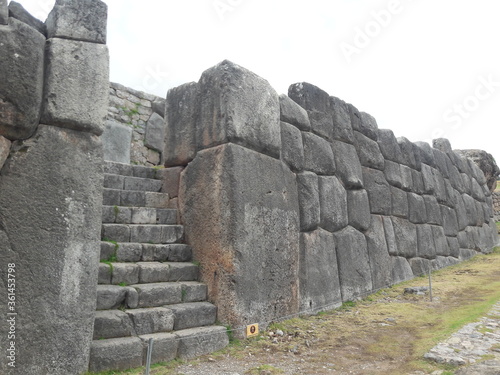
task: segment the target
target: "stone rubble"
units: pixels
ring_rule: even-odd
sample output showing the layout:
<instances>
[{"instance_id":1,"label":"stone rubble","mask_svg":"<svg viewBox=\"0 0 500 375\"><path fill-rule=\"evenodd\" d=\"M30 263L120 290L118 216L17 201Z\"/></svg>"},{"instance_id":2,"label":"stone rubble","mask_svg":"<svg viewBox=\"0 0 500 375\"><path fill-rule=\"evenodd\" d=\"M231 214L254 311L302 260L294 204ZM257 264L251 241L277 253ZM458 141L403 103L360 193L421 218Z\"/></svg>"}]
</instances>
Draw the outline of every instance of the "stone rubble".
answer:
<instances>
[{"instance_id":1,"label":"stone rubble","mask_svg":"<svg viewBox=\"0 0 500 375\"><path fill-rule=\"evenodd\" d=\"M447 364L458 366L469 365L474 365L459 370L456 374L464 375L483 374L500 374L500 302L498 302L488 314L477 322L468 324L455 333L445 341L440 343L423 356L427 359L435 361L438 363ZM489 359L486 361L481 361L481 359Z\"/></svg>"}]
</instances>

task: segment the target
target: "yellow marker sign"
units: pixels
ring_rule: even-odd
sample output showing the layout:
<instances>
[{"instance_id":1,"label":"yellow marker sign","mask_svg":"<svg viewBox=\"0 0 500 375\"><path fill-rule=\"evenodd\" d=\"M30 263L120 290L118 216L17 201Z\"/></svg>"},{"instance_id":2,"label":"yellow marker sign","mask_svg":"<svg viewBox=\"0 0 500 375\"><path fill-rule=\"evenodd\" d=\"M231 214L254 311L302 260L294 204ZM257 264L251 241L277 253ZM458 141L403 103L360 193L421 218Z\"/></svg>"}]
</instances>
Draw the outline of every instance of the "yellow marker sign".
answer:
<instances>
[{"instance_id":1,"label":"yellow marker sign","mask_svg":"<svg viewBox=\"0 0 500 375\"><path fill-rule=\"evenodd\" d=\"M246 336L249 337L253 337L258 335L259 333L259 329L258 324L254 324L247 326L246 331Z\"/></svg>"}]
</instances>

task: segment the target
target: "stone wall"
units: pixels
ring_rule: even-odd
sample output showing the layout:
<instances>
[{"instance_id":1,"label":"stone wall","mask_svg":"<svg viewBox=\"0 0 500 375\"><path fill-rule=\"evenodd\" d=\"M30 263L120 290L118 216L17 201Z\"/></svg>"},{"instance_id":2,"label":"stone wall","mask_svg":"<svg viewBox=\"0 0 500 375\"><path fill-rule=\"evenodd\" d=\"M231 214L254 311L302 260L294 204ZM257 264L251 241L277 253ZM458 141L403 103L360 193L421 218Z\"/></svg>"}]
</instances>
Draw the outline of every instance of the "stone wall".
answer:
<instances>
[{"instance_id":1,"label":"stone wall","mask_svg":"<svg viewBox=\"0 0 500 375\"><path fill-rule=\"evenodd\" d=\"M494 192L493 195L493 199L494 215L494 219L496 222L500 222L500 192Z\"/></svg>"},{"instance_id":2,"label":"stone wall","mask_svg":"<svg viewBox=\"0 0 500 375\"><path fill-rule=\"evenodd\" d=\"M149 166L155 166L160 164L161 154L163 150L164 133L165 99L129 88L116 83L111 83L109 91L109 100L108 119L104 136L104 154L105 160Z\"/></svg>"},{"instance_id":3,"label":"stone wall","mask_svg":"<svg viewBox=\"0 0 500 375\"><path fill-rule=\"evenodd\" d=\"M87 371L95 310L103 182L101 138L108 107L108 51L106 44L107 6L99 0L58 0L45 23L33 18L19 3L0 0L0 257L1 274L0 291L1 298L0 350L2 354L0 373L29 375L50 374L80 374Z\"/></svg>"},{"instance_id":4,"label":"stone wall","mask_svg":"<svg viewBox=\"0 0 500 375\"><path fill-rule=\"evenodd\" d=\"M203 280L208 283L210 299L219 307L219 320L237 327L250 323L265 323L298 313L308 313L328 309L428 271L441 268L490 250L497 242L497 231L493 220L492 197L484 174L473 161L455 153L446 139L435 140L433 148L426 143L413 143L404 138L396 138L391 130L380 129L372 116L308 83L293 84L288 94L279 96L265 80L238 65L225 61L203 73L199 81L171 89L167 95L165 148L163 153L164 173L176 177L170 189L177 196L187 240L194 248L196 258L201 262Z\"/></svg>"}]
</instances>

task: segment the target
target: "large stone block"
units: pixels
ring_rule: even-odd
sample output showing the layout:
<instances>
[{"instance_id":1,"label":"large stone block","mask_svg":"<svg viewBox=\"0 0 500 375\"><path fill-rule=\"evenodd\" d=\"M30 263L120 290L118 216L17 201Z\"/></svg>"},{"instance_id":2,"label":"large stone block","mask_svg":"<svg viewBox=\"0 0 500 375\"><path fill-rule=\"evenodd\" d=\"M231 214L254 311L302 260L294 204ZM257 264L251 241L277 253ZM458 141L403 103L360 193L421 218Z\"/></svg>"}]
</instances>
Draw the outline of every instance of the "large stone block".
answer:
<instances>
[{"instance_id":1,"label":"large stone block","mask_svg":"<svg viewBox=\"0 0 500 375\"><path fill-rule=\"evenodd\" d=\"M443 225L446 236L452 236L456 237L458 235L459 229L457 214L455 210L447 206L441 205L441 214L443 218Z\"/></svg>"},{"instance_id":2,"label":"large stone block","mask_svg":"<svg viewBox=\"0 0 500 375\"><path fill-rule=\"evenodd\" d=\"M414 193L408 193L409 216L409 220L413 223L419 224L426 223L428 220L426 206L425 202L423 197Z\"/></svg>"},{"instance_id":3,"label":"large stone block","mask_svg":"<svg viewBox=\"0 0 500 375\"><path fill-rule=\"evenodd\" d=\"M424 185L424 189L426 194L434 194L436 190L436 183L435 178L434 169L429 166L426 164L422 164L422 168L421 168Z\"/></svg>"},{"instance_id":4,"label":"large stone block","mask_svg":"<svg viewBox=\"0 0 500 375\"><path fill-rule=\"evenodd\" d=\"M336 162L338 175L342 180L346 189L357 189L363 187L363 182L362 167L357 152L353 145L338 141L332 141L332 147Z\"/></svg>"},{"instance_id":5,"label":"large stone block","mask_svg":"<svg viewBox=\"0 0 500 375\"><path fill-rule=\"evenodd\" d=\"M328 93L318 87L306 82L291 84L288 90L288 96L302 107L307 110L312 111L326 112L330 112L331 106L330 97Z\"/></svg>"},{"instance_id":6,"label":"large stone block","mask_svg":"<svg viewBox=\"0 0 500 375\"><path fill-rule=\"evenodd\" d=\"M476 206L475 201L471 196L464 194L462 197L464 204L465 208L466 216L468 220L468 225L473 226L477 225L477 219L478 215Z\"/></svg>"},{"instance_id":7,"label":"large stone block","mask_svg":"<svg viewBox=\"0 0 500 375\"><path fill-rule=\"evenodd\" d=\"M402 157L402 161L401 163L413 169L420 170L421 166L417 164L417 160L414 153L414 147L413 143L408 140L407 138L403 137L398 137L397 141L401 151Z\"/></svg>"},{"instance_id":8,"label":"large stone block","mask_svg":"<svg viewBox=\"0 0 500 375\"><path fill-rule=\"evenodd\" d=\"M411 267L412 271L415 276L422 276L428 274L429 270L432 270L432 261L428 260L429 259L418 258L414 258L409 260L409 263Z\"/></svg>"},{"instance_id":9,"label":"large stone block","mask_svg":"<svg viewBox=\"0 0 500 375\"><path fill-rule=\"evenodd\" d=\"M401 171L401 165L397 163L387 160L385 162L385 171L384 169L385 176L390 185L400 188L404 187L403 186L403 181Z\"/></svg>"},{"instance_id":10,"label":"large stone block","mask_svg":"<svg viewBox=\"0 0 500 375\"><path fill-rule=\"evenodd\" d=\"M7 2L7 0L0 0L0 25L7 25L8 23L9 12Z\"/></svg>"},{"instance_id":11,"label":"large stone block","mask_svg":"<svg viewBox=\"0 0 500 375\"><path fill-rule=\"evenodd\" d=\"M3 82L0 86L0 135L12 140L28 138L34 133L39 122L43 90L44 55L45 37L21 21L11 18L9 26L0 26L0 82Z\"/></svg>"},{"instance_id":12,"label":"large stone block","mask_svg":"<svg viewBox=\"0 0 500 375\"><path fill-rule=\"evenodd\" d=\"M388 248L389 255L393 256L397 256L399 253L397 245L396 237L393 224L391 217L387 216L382 216L383 220L384 227L386 240Z\"/></svg>"},{"instance_id":13,"label":"large stone block","mask_svg":"<svg viewBox=\"0 0 500 375\"><path fill-rule=\"evenodd\" d=\"M305 172L297 175L297 184L300 214L300 227L301 231L310 231L316 229L320 223L320 201L318 180L318 176L311 172Z\"/></svg>"},{"instance_id":14,"label":"large stone block","mask_svg":"<svg viewBox=\"0 0 500 375\"><path fill-rule=\"evenodd\" d=\"M0 264L16 263L16 298L17 325L16 338L18 358L22 358L22 373L26 375L47 373L54 374L82 373L87 370L95 309L100 240L103 173L102 168L102 146L99 138L92 135L50 126L40 125L34 137L24 143L20 149L14 150L4 167L0 179L0 221L8 239L0 241ZM0 295L7 295L6 284L0 283ZM0 373L7 373L4 361L0 361ZM5 323L0 329L2 337L7 337ZM0 305L1 316L6 316L6 305ZM7 341L0 342L1 351L5 352Z\"/></svg>"},{"instance_id":15,"label":"large stone block","mask_svg":"<svg viewBox=\"0 0 500 375\"><path fill-rule=\"evenodd\" d=\"M446 204L448 201L448 196L446 188L445 180L442 175L437 169L433 169L434 178L435 182L435 195L437 198L439 203Z\"/></svg>"},{"instance_id":16,"label":"large stone block","mask_svg":"<svg viewBox=\"0 0 500 375\"><path fill-rule=\"evenodd\" d=\"M417 225L417 233L418 251L417 255L421 258L431 259L435 258L436 254L436 250L431 226L427 224L423 224L421 225Z\"/></svg>"},{"instance_id":17,"label":"large stone block","mask_svg":"<svg viewBox=\"0 0 500 375\"><path fill-rule=\"evenodd\" d=\"M384 173L378 170L363 167L362 169L364 184L369 197L371 213L385 215L390 215L392 210L392 202L390 186L385 178Z\"/></svg>"},{"instance_id":18,"label":"large stone block","mask_svg":"<svg viewBox=\"0 0 500 375\"><path fill-rule=\"evenodd\" d=\"M108 119L105 126L105 129L102 135L102 139L104 156L104 160L117 162L126 164L130 164L130 153L132 134L132 128L123 125L117 122Z\"/></svg>"},{"instance_id":19,"label":"large stone block","mask_svg":"<svg viewBox=\"0 0 500 375\"><path fill-rule=\"evenodd\" d=\"M166 103L165 149L162 154L162 162L167 166L172 166L185 165L195 157L198 148L197 143L197 118L199 109L200 89L197 83L192 82L170 89L167 94Z\"/></svg>"},{"instance_id":20,"label":"large stone block","mask_svg":"<svg viewBox=\"0 0 500 375\"><path fill-rule=\"evenodd\" d=\"M98 135L102 135L107 115L109 96L109 57L108 48L104 45L56 38L48 40L46 50L45 88L44 92L42 121L45 123L71 129L89 132Z\"/></svg>"},{"instance_id":21,"label":"large stone block","mask_svg":"<svg viewBox=\"0 0 500 375\"><path fill-rule=\"evenodd\" d=\"M107 26L107 6L103 1L97 0L57 0L46 21L48 36L50 38L60 38L99 43L106 44Z\"/></svg>"},{"instance_id":22,"label":"large stone block","mask_svg":"<svg viewBox=\"0 0 500 375\"><path fill-rule=\"evenodd\" d=\"M401 163L402 159L402 155L400 147L394 134L391 130L383 129L379 129L377 133L378 137L378 143L382 154L386 160L389 160L397 163Z\"/></svg>"},{"instance_id":23,"label":"large stone block","mask_svg":"<svg viewBox=\"0 0 500 375\"><path fill-rule=\"evenodd\" d=\"M436 255L441 256L448 256L450 255L450 251L443 227L439 226L431 226L431 227L433 234L434 242L436 251Z\"/></svg>"},{"instance_id":24,"label":"large stone block","mask_svg":"<svg viewBox=\"0 0 500 375\"><path fill-rule=\"evenodd\" d=\"M319 191L321 227L331 232L337 231L347 226L348 224L348 214L347 195L346 191L337 177L333 176L327 177L319 177Z\"/></svg>"},{"instance_id":25,"label":"large stone block","mask_svg":"<svg viewBox=\"0 0 500 375\"><path fill-rule=\"evenodd\" d=\"M187 243L193 247L194 258L201 263L201 279L209 285L209 299L219 307L218 314L219 320L238 326L253 322L274 319L296 313L298 308L299 209L296 176L280 161L234 144L227 144L200 152L182 173L179 200L182 221L185 225L185 236Z\"/></svg>"},{"instance_id":26,"label":"large stone block","mask_svg":"<svg viewBox=\"0 0 500 375\"><path fill-rule=\"evenodd\" d=\"M343 101L335 97L330 97L330 104L332 109L333 115L333 130L332 134L333 138L339 141L350 143L354 143L354 137L352 128L351 123L349 110L348 105Z\"/></svg>"},{"instance_id":27,"label":"large stone block","mask_svg":"<svg viewBox=\"0 0 500 375\"><path fill-rule=\"evenodd\" d=\"M335 234L340 285L342 296L342 301L352 301L357 298L366 295L373 290L373 286L366 240L365 236L360 232L350 226Z\"/></svg>"},{"instance_id":28,"label":"large stone block","mask_svg":"<svg viewBox=\"0 0 500 375\"><path fill-rule=\"evenodd\" d=\"M163 118L159 115L157 113L153 113L147 123L146 128L145 136L144 145L149 148L155 150L159 152L163 152L164 147L165 129L165 122Z\"/></svg>"},{"instance_id":29,"label":"large stone block","mask_svg":"<svg viewBox=\"0 0 500 375\"><path fill-rule=\"evenodd\" d=\"M436 167L439 171L445 178L449 178L449 167L451 167L451 162L445 153L437 149L433 149L434 158L436 163Z\"/></svg>"},{"instance_id":30,"label":"large stone block","mask_svg":"<svg viewBox=\"0 0 500 375\"><path fill-rule=\"evenodd\" d=\"M384 229L384 218L381 216L373 215L372 217L370 229L366 233L367 247L370 263L370 267L372 276L373 288L375 290L387 287L391 284L392 279L391 276L390 257Z\"/></svg>"},{"instance_id":31,"label":"large stone block","mask_svg":"<svg viewBox=\"0 0 500 375\"><path fill-rule=\"evenodd\" d=\"M379 146L377 142L358 132L354 132L355 140L355 146L358 152L359 158L362 166L382 170L384 170L385 166L385 161L383 155L381 154Z\"/></svg>"},{"instance_id":32,"label":"large stone block","mask_svg":"<svg viewBox=\"0 0 500 375\"><path fill-rule=\"evenodd\" d=\"M303 170L304 166L304 149L301 131L294 126L285 122L281 122L281 136L282 148L281 157L284 162L294 171L299 171Z\"/></svg>"},{"instance_id":33,"label":"large stone block","mask_svg":"<svg viewBox=\"0 0 500 375\"><path fill-rule=\"evenodd\" d=\"M327 140L331 141L333 138L333 118L331 112L307 111L311 124L311 130L316 134Z\"/></svg>"},{"instance_id":34,"label":"large stone block","mask_svg":"<svg viewBox=\"0 0 500 375\"><path fill-rule=\"evenodd\" d=\"M401 181L402 189L409 192L414 192L413 181L413 175L412 173L414 170L405 165L400 165L401 177Z\"/></svg>"},{"instance_id":35,"label":"large stone block","mask_svg":"<svg viewBox=\"0 0 500 375\"><path fill-rule=\"evenodd\" d=\"M443 225L443 218L442 218L440 206L436 198L432 195L424 195L423 197L425 204L427 215L427 220L428 224Z\"/></svg>"},{"instance_id":36,"label":"large stone block","mask_svg":"<svg viewBox=\"0 0 500 375\"><path fill-rule=\"evenodd\" d=\"M392 215L403 218L408 218L409 207L408 202L408 193L402 190L392 186L390 186L390 189L392 197Z\"/></svg>"},{"instance_id":37,"label":"large stone block","mask_svg":"<svg viewBox=\"0 0 500 375\"><path fill-rule=\"evenodd\" d=\"M370 204L366 190L348 190L347 193L348 211L349 225L360 231L364 232L370 227L371 221L370 208Z\"/></svg>"},{"instance_id":38,"label":"large stone block","mask_svg":"<svg viewBox=\"0 0 500 375\"><path fill-rule=\"evenodd\" d=\"M309 312L314 313L323 310L331 309L339 306L342 302L337 262L337 258L334 237L332 233L320 229L309 233L301 233L300 239L299 280L299 305L300 312Z\"/></svg>"},{"instance_id":39,"label":"large stone block","mask_svg":"<svg viewBox=\"0 0 500 375\"><path fill-rule=\"evenodd\" d=\"M435 163L433 151L432 147L426 142L416 142L414 143L415 147L415 151L416 155L418 152L418 159L419 159L421 163L425 163L427 165L431 167L435 167Z\"/></svg>"},{"instance_id":40,"label":"large stone block","mask_svg":"<svg viewBox=\"0 0 500 375\"><path fill-rule=\"evenodd\" d=\"M414 277L412 269L407 259L403 257L391 257L391 264L392 268L391 272L392 278L392 284L398 284L398 283L412 279Z\"/></svg>"},{"instance_id":41,"label":"large stone block","mask_svg":"<svg viewBox=\"0 0 500 375\"><path fill-rule=\"evenodd\" d=\"M302 132L303 139L304 155L304 169L314 172L320 175L334 175L336 168L336 164L332 148L328 142L322 138L311 133Z\"/></svg>"},{"instance_id":42,"label":"large stone block","mask_svg":"<svg viewBox=\"0 0 500 375\"><path fill-rule=\"evenodd\" d=\"M392 219L397 246L399 251L399 255L408 258L417 257L417 226L405 219L394 217Z\"/></svg>"},{"instance_id":43,"label":"large stone block","mask_svg":"<svg viewBox=\"0 0 500 375\"><path fill-rule=\"evenodd\" d=\"M279 96L280 108L280 118L282 122L285 122L293 125L299 129L305 131L311 131L311 124L306 110L299 105L291 99L286 95L283 94Z\"/></svg>"},{"instance_id":44,"label":"large stone block","mask_svg":"<svg viewBox=\"0 0 500 375\"><path fill-rule=\"evenodd\" d=\"M359 132L363 134L369 138L375 141L379 140L378 139L378 126L375 118L369 114L364 112L360 112L361 118L361 124Z\"/></svg>"},{"instance_id":45,"label":"large stone block","mask_svg":"<svg viewBox=\"0 0 500 375\"><path fill-rule=\"evenodd\" d=\"M280 108L278 95L267 81L246 69L229 61L225 60L202 74L199 84L201 95L200 121L197 125L197 132L196 136L199 149L209 148L213 146L230 142L244 146L276 158L280 156L281 141L280 134Z\"/></svg>"}]
</instances>

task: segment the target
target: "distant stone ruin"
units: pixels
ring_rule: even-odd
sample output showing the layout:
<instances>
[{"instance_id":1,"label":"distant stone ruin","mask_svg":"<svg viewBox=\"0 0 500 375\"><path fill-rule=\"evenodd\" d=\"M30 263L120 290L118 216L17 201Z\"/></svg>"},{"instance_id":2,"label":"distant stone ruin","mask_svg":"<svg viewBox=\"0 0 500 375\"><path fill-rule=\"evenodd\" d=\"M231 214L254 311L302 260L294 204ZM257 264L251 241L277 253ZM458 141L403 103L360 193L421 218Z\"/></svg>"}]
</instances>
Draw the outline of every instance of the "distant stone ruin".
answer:
<instances>
[{"instance_id":1,"label":"distant stone ruin","mask_svg":"<svg viewBox=\"0 0 500 375\"><path fill-rule=\"evenodd\" d=\"M214 324L218 321L233 328L241 336L247 324L259 323L263 327L279 319L331 309L380 289L490 251L499 242L493 209L492 182L499 172L492 158L484 164L453 150L445 138L430 144L395 137L392 131L380 129L372 116L308 83L291 84L288 95L278 95L265 79L227 60L202 73L200 80L170 89L166 100L109 82L109 59L106 44L106 6L101 0L58 0L45 23L33 18L18 3L0 0L0 275L1 351L0 374L61 375L144 366L149 338L156 340L153 362L192 357L222 348L228 341L225 328Z\"/></svg>"}]
</instances>

